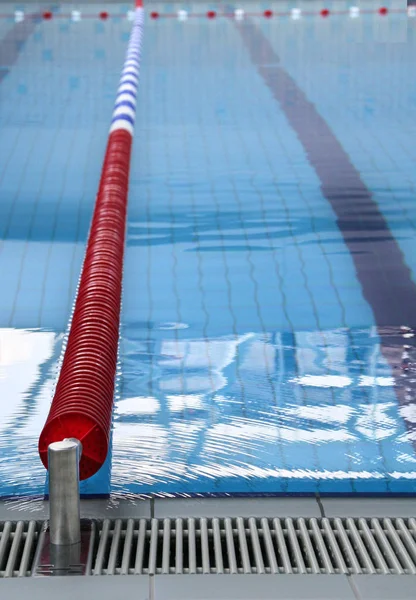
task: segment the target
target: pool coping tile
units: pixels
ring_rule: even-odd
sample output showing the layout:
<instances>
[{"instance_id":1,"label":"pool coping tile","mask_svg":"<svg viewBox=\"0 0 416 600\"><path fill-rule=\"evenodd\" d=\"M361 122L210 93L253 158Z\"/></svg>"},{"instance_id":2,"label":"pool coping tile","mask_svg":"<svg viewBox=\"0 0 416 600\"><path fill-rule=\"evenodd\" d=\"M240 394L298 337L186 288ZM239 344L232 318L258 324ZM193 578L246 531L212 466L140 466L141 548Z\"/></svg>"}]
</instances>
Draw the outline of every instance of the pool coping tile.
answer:
<instances>
[{"instance_id":1,"label":"pool coping tile","mask_svg":"<svg viewBox=\"0 0 416 600\"><path fill-rule=\"evenodd\" d=\"M51 600L55 598L62 600L72 600L76 598L83 599L87 598L103 600L112 600L119 597L135 600L150 600L150 588L148 576L134 576L118 577L114 576L80 577L57 576L51 577L29 577L2 579L0 586L0 598L18 598L22 600Z\"/></svg>"},{"instance_id":2,"label":"pool coping tile","mask_svg":"<svg viewBox=\"0 0 416 600\"><path fill-rule=\"evenodd\" d=\"M380 575L360 575L351 577L351 584L359 600L410 600L416 598L416 576L390 575L386 576Z\"/></svg>"},{"instance_id":3,"label":"pool coping tile","mask_svg":"<svg viewBox=\"0 0 416 600\"><path fill-rule=\"evenodd\" d=\"M344 517L346 516L356 518L362 517L366 518L377 517L416 517L416 499L408 498L321 498L320 501L323 508L324 516L329 518L336 517Z\"/></svg>"},{"instance_id":4,"label":"pool coping tile","mask_svg":"<svg viewBox=\"0 0 416 600\"><path fill-rule=\"evenodd\" d=\"M154 577L154 600L276 600L357 600L349 584L347 576L324 575L320 576L294 575L279 575L275 576L267 575L188 575L184 576L170 575Z\"/></svg>"},{"instance_id":5,"label":"pool coping tile","mask_svg":"<svg viewBox=\"0 0 416 600\"><path fill-rule=\"evenodd\" d=\"M259 516L266 517L321 517L319 505L315 498L221 498L187 499L154 499L154 518L160 518L169 517L173 518L188 517L243 517Z\"/></svg>"}]
</instances>

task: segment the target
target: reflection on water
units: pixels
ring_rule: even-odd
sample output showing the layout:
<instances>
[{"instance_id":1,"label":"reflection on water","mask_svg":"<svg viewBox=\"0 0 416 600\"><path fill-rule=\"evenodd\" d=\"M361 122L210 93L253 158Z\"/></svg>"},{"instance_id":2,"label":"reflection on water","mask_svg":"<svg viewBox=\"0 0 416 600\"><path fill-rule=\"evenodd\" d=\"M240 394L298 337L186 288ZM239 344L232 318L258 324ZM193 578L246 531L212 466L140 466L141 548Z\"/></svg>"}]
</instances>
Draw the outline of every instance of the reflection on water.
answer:
<instances>
[{"instance_id":1,"label":"reflection on water","mask_svg":"<svg viewBox=\"0 0 416 600\"><path fill-rule=\"evenodd\" d=\"M137 135L132 164L136 166L130 188L121 344L122 384L115 414L112 486L115 491L160 493L415 492L413 337L416 271L413 247L415 230L414 183L411 137L415 105L411 84L414 66L408 54L416 39L406 16L361 15L355 20L344 16L264 19L216 20L215 28L195 19L189 29L173 19L151 23L140 82L148 100L138 104ZM322 7L309 0L307 9L319 12Z\"/></svg>"},{"instance_id":2,"label":"reflection on water","mask_svg":"<svg viewBox=\"0 0 416 600\"><path fill-rule=\"evenodd\" d=\"M17 329L5 328L0 331L0 495L7 496L16 494L27 495L43 495L45 485L45 470L39 459L37 447L39 434L42 428L49 410L61 351L62 336L54 332L37 329Z\"/></svg>"},{"instance_id":3,"label":"reflection on water","mask_svg":"<svg viewBox=\"0 0 416 600\"><path fill-rule=\"evenodd\" d=\"M116 395L113 453L100 473L83 485L83 492L108 493L112 460L114 494L157 493L413 492L416 481L413 331L414 326L415 237L414 98L414 28L405 15L381 16L377 12L351 20L347 14L322 18L244 20L245 35L232 19L148 20L132 163L123 300L120 388ZM62 341L76 287L116 89L130 27L127 19L70 23L63 18L37 24L37 30L20 45L6 44L13 56L2 79L2 201L0 205L2 291L0 344L0 494L43 493L46 476L37 453L37 439L49 409ZM319 155L330 137L335 137L345 151L340 165L331 153ZM329 125L324 137L316 117L311 121L312 109ZM363 179L359 187L350 167ZM318 14L322 5L307 2ZM340 220L333 210L346 209ZM200 3L194 12L209 10Z\"/></svg>"},{"instance_id":4,"label":"reflection on water","mask_svg":"<svg viewBox=\"0 0 416 600\"><path fill-rule=\"evenodd\" d=\"M206 339L188 339L184 328L180 338L168 337L166 331L138 324L127 329L131 337L123 339L123 398L116 405L112 488L114 492L152 493L257 492L262 493L319 492L394 492L412 489L411 479L416 478L416 458L412 444L412 435L407 428L410 406L398 408L395 388L402 386L400 378L394 376L380 351L379 339L374 328L368 329L262 334L255 333Z\"/></svg>"}]
</instances>

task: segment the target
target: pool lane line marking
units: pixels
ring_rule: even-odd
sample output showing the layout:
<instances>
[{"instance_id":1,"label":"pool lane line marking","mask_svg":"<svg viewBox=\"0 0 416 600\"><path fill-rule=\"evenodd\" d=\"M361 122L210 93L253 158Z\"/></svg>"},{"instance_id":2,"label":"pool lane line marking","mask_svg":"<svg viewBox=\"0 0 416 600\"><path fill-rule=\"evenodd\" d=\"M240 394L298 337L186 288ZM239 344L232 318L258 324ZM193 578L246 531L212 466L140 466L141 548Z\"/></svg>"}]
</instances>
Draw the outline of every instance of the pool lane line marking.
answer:
<instances>
[{"instance_id":1,"label":"pool lane line marking","mask_svg":"<svg viewBox=\"0 0 416 600\"><path fill-rule=\"evenodd\" d=\"M12 27L0 41L0 59L1 63L0 70L0 83L10 71L12 66L17 62L20 54L29 38L38 24L42 22L40 15L36 14L29 14L23 21L17 22Z\"/></svg>"}]
</instances>

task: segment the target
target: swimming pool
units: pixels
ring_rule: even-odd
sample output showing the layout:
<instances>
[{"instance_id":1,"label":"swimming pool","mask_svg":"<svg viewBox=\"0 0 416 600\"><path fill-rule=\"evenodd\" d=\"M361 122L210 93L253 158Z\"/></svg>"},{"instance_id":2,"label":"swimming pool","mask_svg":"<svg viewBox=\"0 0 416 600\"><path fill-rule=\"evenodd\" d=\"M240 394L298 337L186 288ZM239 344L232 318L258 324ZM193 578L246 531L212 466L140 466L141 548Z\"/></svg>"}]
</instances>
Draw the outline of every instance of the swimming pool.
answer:
<instances>
[{"instance_id":1,"label":"swimming pool","mask_svg":"<svg viewBox=\"0 0 416 600\"><path fill-rule=\"evenodd\" d=\"M236 6L183 5L179 8L201 15L182 21L177 18L178 5L152 3L147 14L131 173L118 379L111 453L100 472L82 484L83 494L355 494L359 493L406 494L415 492L414 327L415 286L415 150L411 142L415 134L416 90L412 75L416 20L408 16L402 5L390 3L387 16L374 11L352 19L347 2L326 3L331 12L345 10L345 14L319 15L321 3L244 4L245 11L259 13L240 20L220 15L233 12ZM0 24L0 203L2 292L0 296L2 393L0 492L3 496L43 494L46 475L37 453L37 438L47 415L83 257L119 77L131 26L126 16L129 5L108 5L109 19L99 19L96 5L82 6L83 18L74 22L69 5L51 6L54 19L14 22L15 5L2 5ZM294 18L290 10L297 7L315 13ZM268 9L289 14L265 18L261 12ZM23 10L37 14L38 6L29 4ZM215 18L205 18L207 10L216 10Z\"/></svg>"}]
</instances>

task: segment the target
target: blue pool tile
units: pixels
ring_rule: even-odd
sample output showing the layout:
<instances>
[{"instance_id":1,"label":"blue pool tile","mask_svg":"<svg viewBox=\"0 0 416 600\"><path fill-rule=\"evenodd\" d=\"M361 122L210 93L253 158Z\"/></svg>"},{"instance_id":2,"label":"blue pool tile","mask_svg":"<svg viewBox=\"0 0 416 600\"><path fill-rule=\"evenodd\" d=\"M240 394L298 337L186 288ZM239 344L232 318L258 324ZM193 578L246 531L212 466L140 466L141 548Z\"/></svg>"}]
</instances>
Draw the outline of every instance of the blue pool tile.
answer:
<instances>
[{"instance_id":1,"label":"blue pool tile","mask_svg":"<svg viewBox=\"0 0 416 600\"><path fill-rule=\"evenodd\" d=\"M398 44L405 15L390 15L388 33L375 28L377 15L363 15L356 24L341 16L325 23L318 19L245 21L245 31L261 41L262 57L256 65L238 26L233 20L179 24L174 20L147 22L131 173L120 348L121 376L111 451L103 468L80 488L83 494L169 493L388 494L414 492L414 447L407 430L410 421L398 403L402 381L391 368L391 354L400 368L405 337L397 329L407 288L390 254L379 264L369 259L367 270L356 271L360 256L375 257L391 233L416 281L413 242L415 225L413 128L415 103L411 88L411 51L416 39L409 29L406 44ZM41 348L9 340L19 330L36 329L61 339L68 322L83 258L115 94L130 27L128 21L67 23L63 21L39 24L23 45L17 38L20 56L1 79L0 137L0 268L3 283L0 304L1 334L8 344L7 385L17 383L11 369L31 372L25 389L10 395L16 407L0 437L0 452L13 466L21 457L21 440L34 451L25 455L33 481L18 479L3 461L1 493L44 493L45 473L36 456L37 435L49 407L48 387L55 374L59 342L48 342L48 358L40 357ZM322 117L365 185L388 227L383 229L363 210L348 229L335 214L336 197L321 186L320 169L332 160L328 155L315 162L305 146L305 136L315 136L314 149L325 148L326 139L313 130L311 112L299 111L297 124L286 116L303 94ZM363 272L369 282L391 281L389 301L394 321L377 330L378 298L369 299L362 282ZM347 220L361 197L344 182L345 173L337 164L326 177L348 207ZM298 98L274 97L284 70L298 86ZM28 434L19 420L22 399L30 401ZM365 231L365 243L353 249L352 241Z\"/></svg>"}]
</instances>

